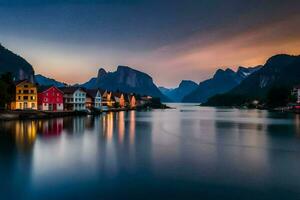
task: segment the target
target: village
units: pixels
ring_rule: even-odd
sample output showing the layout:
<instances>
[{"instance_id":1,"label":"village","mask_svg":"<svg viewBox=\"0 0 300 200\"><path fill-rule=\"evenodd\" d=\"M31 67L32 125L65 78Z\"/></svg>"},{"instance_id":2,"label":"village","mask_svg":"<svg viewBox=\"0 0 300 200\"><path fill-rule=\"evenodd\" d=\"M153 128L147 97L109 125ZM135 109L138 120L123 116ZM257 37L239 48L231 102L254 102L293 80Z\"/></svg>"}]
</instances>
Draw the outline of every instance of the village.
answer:
<instances>
[{"instance_id":1,"label":"village","mask_svg":"<svg viewBox=\"0 0 300 200\"><path fill-rule=\"evenodd\" d=\"M28 80L22 80L15 82L15 91L14 100L8 105L4 115L0 116L0 118L6 119L13 118L20 118L21 115L24 118L30 117L35 118L51 116L62 116L76 114L98 114L102 112L121 111L131 110L141 108L147 108L155 98L145 95L144 96L140 95L123 93L119 91L115 92L99 89L86 89L81 87L75 86L58 87L54 86L39 86L35 83Z\"/></svg>"}]
</instances>

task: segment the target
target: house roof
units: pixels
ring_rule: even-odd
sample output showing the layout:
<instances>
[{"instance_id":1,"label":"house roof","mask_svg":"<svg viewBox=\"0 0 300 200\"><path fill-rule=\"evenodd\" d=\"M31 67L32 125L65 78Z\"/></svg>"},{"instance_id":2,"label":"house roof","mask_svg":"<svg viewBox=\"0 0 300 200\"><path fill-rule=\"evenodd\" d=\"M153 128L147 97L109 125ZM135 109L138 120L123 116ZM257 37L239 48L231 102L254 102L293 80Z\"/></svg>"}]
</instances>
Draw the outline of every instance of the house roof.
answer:
<instances>
[{"instance_id":1,"label":"house roof","mask_svg":"<svg viewBox=\"0 0 300 200\"><path fill-rule=\"evenodd\" d=\"M102 96L105 92L109 92L107 90L99 89L98 89L101 95Z\"/></svg>"},{"instance_id":2,"label":"house roof","mask_svg":"<svg viewBox=\"0 0 300 200\"><path fill-rule=\"evenodd\" d=\"M39 86L38 89L38 93L41 93L51 88L53 86Z\"/></svg>"},{"instance_id":3,"label":"house roof","mask_svg":"<svg viewBox=\"0 0 300 200\"><path fill-rule=\"evenodd\" d=\"M85 90L87 94L87 95L93 98L95 98L96 97L99 90L95 89L87 89Z\"/></svg>"},{"instance_id":4,"label":"house roof","mask_svg":"<svg viewBox=\"0 0 300 200\"><path fill-rule=\"evenodd\" d=\"M55 86L39 86L38 89L38 93L41 93L46 91L53 87L55 88L62 93L65 93L63 91Z\"/></svg>"},{"instance_id":5,"label":"house roof","mask_svg":"<svg viewBox=\"0 0 300 200\"><path fill-rule=\"evenodd\" d=\"M120 98L123 94L123 98L124 97L126 96L122 93L118 92L114 92L113 91L112 96Z\"/></svg>"},{"instance_id":6,"label":"house roof","mask_svg":"<svg viewBox=\"0 0 300 200\"><path fill-rule=\"evenodd\" d=\"M24 82L32 83L28 80L26 79L24 79L22 80L14 81L14 83L16 86Z\"/></svg>"}]
</instances>

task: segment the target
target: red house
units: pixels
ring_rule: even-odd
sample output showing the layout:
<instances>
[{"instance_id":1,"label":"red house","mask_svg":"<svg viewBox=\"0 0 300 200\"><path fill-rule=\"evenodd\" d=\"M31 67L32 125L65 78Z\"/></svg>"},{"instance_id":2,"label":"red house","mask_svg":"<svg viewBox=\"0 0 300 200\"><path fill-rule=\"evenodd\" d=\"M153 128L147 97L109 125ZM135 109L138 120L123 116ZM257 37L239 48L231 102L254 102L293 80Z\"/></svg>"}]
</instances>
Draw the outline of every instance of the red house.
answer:
<instances>
[{"instance_id":1,"label":"red house","mask_svg":"<svg viewBox=\"0 0 300 200\"><path fill-rule=\"evenodd\" d=\"M47 87L39 87L38 90L38 106L39 110L48 111L63 111L64 107L63 102L63 97L64 93L56 87L54 86L49 86Z\"/></svg>"}]
</instances>

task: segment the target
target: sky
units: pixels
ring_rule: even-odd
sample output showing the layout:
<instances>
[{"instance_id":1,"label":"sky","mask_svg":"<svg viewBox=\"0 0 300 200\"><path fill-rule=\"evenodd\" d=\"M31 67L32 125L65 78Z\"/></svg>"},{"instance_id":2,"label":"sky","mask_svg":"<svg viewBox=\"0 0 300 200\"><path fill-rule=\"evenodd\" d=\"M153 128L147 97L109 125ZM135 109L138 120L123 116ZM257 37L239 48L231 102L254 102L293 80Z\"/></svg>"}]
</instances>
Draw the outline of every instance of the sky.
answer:
<instances>
[{"instance_id":1,"label":"sky","mask_svg":"<svg viewBox=\"0 0 300 200\"><path fill-rule=\"evenodd\" d=\"M82 83L97 75L98 69L102 67L108 71L115 71L118 65L126 65L147 73L153 77L155 83L160 86L174 87L179 84L181 80L192 80L198 83L212 76L216 69L229 67L235 69L239 66L253 66L264 64L267 59L273 55L283 53L296 55L300 54L300 1L294 0L225 0L61 0L0 0L0 43L7 48L20 55L33 65L36 73L69 83Z\"/></svg>"}]
</instances>

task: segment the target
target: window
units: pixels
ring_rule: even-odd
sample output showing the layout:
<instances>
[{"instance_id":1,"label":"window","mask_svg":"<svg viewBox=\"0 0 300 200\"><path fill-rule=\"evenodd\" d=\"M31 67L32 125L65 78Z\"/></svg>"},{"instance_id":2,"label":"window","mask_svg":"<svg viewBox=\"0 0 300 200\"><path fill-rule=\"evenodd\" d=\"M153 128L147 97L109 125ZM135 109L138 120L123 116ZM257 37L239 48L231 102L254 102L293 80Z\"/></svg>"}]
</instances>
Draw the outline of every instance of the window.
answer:
<instances>
[{"instance_id":1,"label":"window","mask_svg":"<svg viewBox=\"0 0 300 200\"><path fill-rule=\"evenodd\" d=\"M21 96L18 96L18 100L21 100Z\"/></svg>"},{"instance_id":2,"label":"window","mask_svg":"<svg viewBox=\"0 0 300 200\"><path fill-rule=\"evenodd\" d=\"M35 103L32 103L31 106L33 108L35 108Z\"/></svg>"},{"instance_id":3,"label":"window","mask_svg":"<svg viewBox=\"0 0 300 200\"><path fill-rule=\"evenodd\" d=\"M34 90L30 90L30 91L33 95L34 91Z\"/></svg>"},{"instance_id":4,"label":"window","mask_svg":"<svg viewBox=\"0 0 300 200\"><path fill-rule=\"evenodd\" d=\"M23 98L24 100L28 100L28 96L24 96Z\"/></svg>"},{"instance_id":5,"label":"window","mask_svg":"<svg viewBox=\"0 0 300 200\"><path fill-rule=\"evenodd\" d=\"M18 93L21 94L23 92L20 90L18 90Z\"/></svg>"},{"instance_id":6,"label":"window","mask_svg":"<svg viewBox=\"0 0 300 200\"><path fill-rule=\"evenodd\" d=\"M24 88L28 88L28 85L24 85Z\"/></svg>"},{"instance_id":7,"label":"window","mask_svg":"<svg viewBox=\"0 0 300 200\"><path fill-rule=\"evenodd\" d=\"M44 106L47 106L47 103L44 103Z\"/></svg>"},{"instance_id":8,"label":"window","mask_svg":"<svg viewBox=\"0 0 300 200\"><path fill-rule=\"evenodd\" d=\"M29 90L23 90L24 95L25 94L28 94L29 92Z\"/></svg>"},{"instance_id":9,"label":"window","mask_svg":"<svg viewBox=\"0 0 300 200\"><path fill-rule=\"evenodd\" d=\"M30 99L33 100L35 99L34 96L31 96Z\"/></svg>"}]
</instances>

